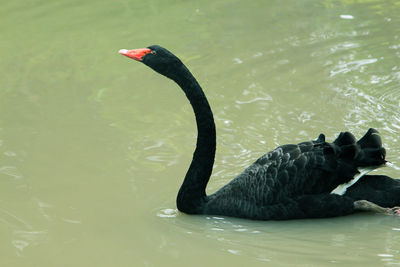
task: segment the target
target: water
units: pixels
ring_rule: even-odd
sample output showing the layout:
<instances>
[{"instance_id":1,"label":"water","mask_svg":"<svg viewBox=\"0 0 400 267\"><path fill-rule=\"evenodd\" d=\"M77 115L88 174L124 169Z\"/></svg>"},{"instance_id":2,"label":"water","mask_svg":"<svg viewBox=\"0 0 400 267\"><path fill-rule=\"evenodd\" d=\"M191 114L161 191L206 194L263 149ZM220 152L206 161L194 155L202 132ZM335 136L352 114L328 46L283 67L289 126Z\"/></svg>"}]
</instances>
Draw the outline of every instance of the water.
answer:
<instances>
[{"instance_id":1,"label":"water","mask_svg":"<svg viewBox=\"0 0 400 267\"><path fill-rule=\"evenodd\" d=\"M322 131L330 141L342 130L351 130L358 138L371 126L380 130L387 150L387 157L395 166L378 172L399 178L400 80L399 58L400 54L400 4L396 1L203 1L198 3L191 1L16 1L3 2L0 7L0 59L0 180L0 266L201 266L205 265L260 266L266 264L274 266L327 266L331 265L356 266L400 265L400 222L398 218L373 214L362 214L332 219L279 222L261 222L227 218L185 215L176 211L175 197L191 158L196 136L192 109L177 86L144 66L119 55L117 51L122 48L138 48L153 44L161 44L176 53L188 65L203 87L215 114L218 142L216 161L208 191L212 192L227 182L265 152L281 144L313 139Z\"/></svg>"}]
</instances>

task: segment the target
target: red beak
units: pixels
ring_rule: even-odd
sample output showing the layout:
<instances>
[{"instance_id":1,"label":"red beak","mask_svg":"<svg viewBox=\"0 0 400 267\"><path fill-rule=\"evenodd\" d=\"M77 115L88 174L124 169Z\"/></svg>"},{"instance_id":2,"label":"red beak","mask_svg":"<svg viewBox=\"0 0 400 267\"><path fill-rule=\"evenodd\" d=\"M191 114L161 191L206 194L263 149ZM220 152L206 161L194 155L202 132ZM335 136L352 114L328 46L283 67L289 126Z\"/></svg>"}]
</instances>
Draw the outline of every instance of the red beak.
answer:
<instances>
[{"instance_id":1,"label":"red beak","mask_svg":"<svg viewBox=\"0 0 400 267\"><path fill-rule=\"evenodd\" d=\"M144 56L152 51L148 48L142 48L140 49L135 49L131 50L123 49L119 50L119 53L133 59L138 61L142 61Z\"/></svg>"}]
</instances>

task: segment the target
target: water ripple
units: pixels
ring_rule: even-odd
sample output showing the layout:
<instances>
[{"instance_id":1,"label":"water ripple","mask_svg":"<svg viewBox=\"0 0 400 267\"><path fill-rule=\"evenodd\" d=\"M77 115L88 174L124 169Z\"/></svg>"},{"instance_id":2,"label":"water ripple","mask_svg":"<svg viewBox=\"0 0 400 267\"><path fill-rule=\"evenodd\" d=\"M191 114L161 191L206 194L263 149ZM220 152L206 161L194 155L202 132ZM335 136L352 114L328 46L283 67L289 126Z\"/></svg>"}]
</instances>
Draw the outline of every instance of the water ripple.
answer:
<instances>
[{"instance_id":1,"label":"water ripple","mask_svg":"<svg viewBox=\"0 0 400 267\"><path fill-rule=\"evenodd\" d=\"M20 257L22 255L20 254L26 247L39 244L45 242L47 238L48 231L47 230L39 231L25 231L19 230L13 232L14 237L12 243L13 245L17 250Z\"/></svg>"},{"instance_id":2,"label":"water ripple","mask_svg":"<svg viewBox=\"0 0 400 267\"><path fill-rule=\"evenodd\" d=\"M31 229L33 228L29 223L12 213L4 209L0 210L0 221L11 227L16 228L22 227L27 229Z\"/></svg>"},{"instance_id":3,"label":"water ripple","mask_svg":"<svg viewBox=\"0 0 400 267\"><path fill-rule=\"evenodd\" d=\"M177 217L178 211L177 209L173 209L167 208L168 209L164 209L157 213L157 216L163 218L173 218Z\"/></svg>"},{"instance_id":4,"label":"water ripple","mask_svg":"<svg viewBox=\"0 0 400 267\"><path fill-rule=\"evenodd\" d=\"M6 175L10 176L16 179L22 178L23 177L22 175L15 166L4 166L0 168L0 173L2 173Z\"/></svg>"},{"instance_id":5,"label":"water ripple","mask_svg":"<svg viewBox=\"0 0 400 267\"><path fill-rule=\"evenodd\" d=\"M369 64L373 64L379 60L375 58L370 58L372 59L366 59L351 61L349 62L341 61L332 69L330 73L330 77L333 77L339 74L347 73L351 71L359 70L360 72L364 71L364 66Z\"/></svg>"}]
</instances>

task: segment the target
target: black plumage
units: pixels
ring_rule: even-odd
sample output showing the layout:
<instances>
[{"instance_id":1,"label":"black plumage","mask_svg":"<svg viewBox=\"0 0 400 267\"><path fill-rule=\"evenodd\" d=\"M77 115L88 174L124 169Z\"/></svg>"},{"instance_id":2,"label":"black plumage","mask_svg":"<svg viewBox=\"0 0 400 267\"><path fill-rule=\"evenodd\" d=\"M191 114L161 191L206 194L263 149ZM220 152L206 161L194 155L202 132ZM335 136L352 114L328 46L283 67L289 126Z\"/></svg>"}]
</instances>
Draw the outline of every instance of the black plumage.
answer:
<instances>
[{"instance_id":1,"label":"black plumage","mask_svg":"<svg viewBox=\"0 0 400 267\"><path fill-rule=\"evenodd\" d=\"M344 196L352 198L354 200L367 200L376 204L383 207L394 207L400 205L400 179L393 179L387 176L381 175L365 175L355 184L348 188Z\"/></svg>"},{"instance_id":2,"label":"black plumage","mask_svg":"<svg viewBox=\"0 0 400 267\"><path fill-rule=\"evenodd\" d=\"M215 125L211 109L202 89L190 72L180 60L169 51L159 46L151 46L145 49L131 50L121 50L120 53L142 62L161 74L173 80L181 87L191 104L195 114L198 133L197 142L192 161L177 196L177 206L180 211L190 214L199 214L222 215L261 220L272 220L331 217L349 214L359 210L372 210L385 212L389 210L370 204L367 200L386 207L400 205L400 200L397 196L400 189L398 181L388 177L364 176L360 182L353 185L346 194L341 195L330 193L339 185L351 181L355 175L359 174L359 168L375 168L385 164L385 151L377 131L371 128L358 142L350 132L343 132L331 143L326 142L323 133L314 141L281 146L262 156L229 183L211 195L206 196L205 189L211 175L215 155L216 143ZM378 197L374 193L380 191L384 192ZM384 181L384 185L377 183L378 179Z\"/></svg>"},{"instance_id":3,"label":"black plumage","mask_svg":"<svg viewBox=\"0 0 400 267\"><path fill-rule=\"evenodd\" d=\"M214 194L208 196L205 206L205 214L222 214L227 215L234 214L239 217L267 220L268 219L287 219L336 216L354 213L353 199L345 196L341 196L330 193L339 185L350 181L355 175L359 173L358 168L363 167L379 166L384 164L385 151L375 129L371 129L357 142L352 134L347 132L343 133L332 143L325 142L325 137L321 134L317 141L305 142L296 145L292 144L281 146L264 155L233 180ZM362 149L365 139L370 143ZM368 156L373 153L374 157ZM364 150L369 150L366 154Z\"/></svg>"}]
</instances>

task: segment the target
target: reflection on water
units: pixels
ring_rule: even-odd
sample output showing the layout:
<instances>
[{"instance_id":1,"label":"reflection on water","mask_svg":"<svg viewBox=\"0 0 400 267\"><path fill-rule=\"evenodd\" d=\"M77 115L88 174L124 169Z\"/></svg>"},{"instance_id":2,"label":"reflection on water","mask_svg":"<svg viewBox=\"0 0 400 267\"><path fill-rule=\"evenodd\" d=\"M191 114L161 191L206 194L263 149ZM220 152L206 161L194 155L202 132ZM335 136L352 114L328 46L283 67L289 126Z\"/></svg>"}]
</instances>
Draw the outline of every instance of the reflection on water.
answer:
<instances>
[{"instance_id":1,"label":"reflection on water","mask_svg":"<svg viewBox=\"0 0 400 267\"><path fill-rule=\"evenodd\" d=\"M178 210L176 209L164 209L157 213L157 217L158 216L162 218L175 218L178 214Z\"/></svg>"},{"instance_id":2,"label":"reflection on water","mask_svg":"<svg viewBox=\"0 0 400 267\"><path fill-rule=\"evenodd\" d=\"M23 250L29 246L35 246L39 244L44 243L48 240L46 240L47 235L47 231L14 231L13 234L13 239L12 243L15 247L17 250L17 255L19 256L23 256Z\"/></svg>"},{"instance_id":3,"label":"reflection on water","mask_svg":"<svg viewBox=\"0 0 400 267\"><path fill-rule=\"evenodd\" d=\"M279 1L203 1L201 5L192 1L150 1L94 2L36 0L30 3L23 1L7 1L0 6L2 38L0 42L1 66L4 75L0 76L0 266L110 266L178 266L231 265L262 266L266 263L276 266L301 265L323 266L332 264L374 266L400 264L400 231L398 218L373 214L365 214L322 220L307 220L284 222L261 222L211 216L189 216L176 211L175 198L193 153L196 135L192 109L175 84L141 65L120 57L117 52L121 48L136 48L158 43L172 50L186 63L202 85L214 112L217 129L217 155L212 177L207 191L211 193L226 183L261 155L278 145L314 139L322 132L332 141L340 131L351 130L358 138L371 126L381 131L391 167L378 172L399 178L400 82L399 58L400 54L399 5L392 1L290 1L284 5Z\"/></svg>"},{"instance_id":4,"label":"reflection on water","mask_svg":"<svg viewBox=\"0 0 400 267\"><path fill-rule=\"evenodd\" d=\"M21 228L32 229L32 226L20 218L16 216L10 212L6 210L1 210L1 220L2 222L10 227L17 228Z\"/></svg>"},{"instance_id":5,"label":"reflection on water","mask_svg":"<svg viewBox=\"0 0 400 267\"><path fill-rule=\"evenodd\" d=\"M15 166L4 166L0 168L0 173L7 175L13 178L18 179L22 177L22 176L19 172ZM6 152L5 154L7 155Z\"/></svg>"},{"instance_id":6,"label":"reflection on water","mask_svg":"<svg viewBox=\"0 0 400 267\"><path fill-rule=\"evenodd\" d=\"M400 264L396 247L398 236L395 229L388 229L384 232L378 231L370 232L375 225L381 227L387 223L397 223L396 218L368 215L319 220L305 220L290 222L261 222L211 216L198 216L196 220L189 219L187 215L178 215L178 217L164 217L170 229L174 226L181 232L185 233L195 243L207 243L213 249L255 260L257 262L271 261L277 263L282 262L296 264L300 261L316 263L324 265L328 263L351 264L377 264L388 261L392 264ZM376 251L377 244L382 247ZM352 246L351 251L348 246Z\"/></svg>"}]
</instances>

